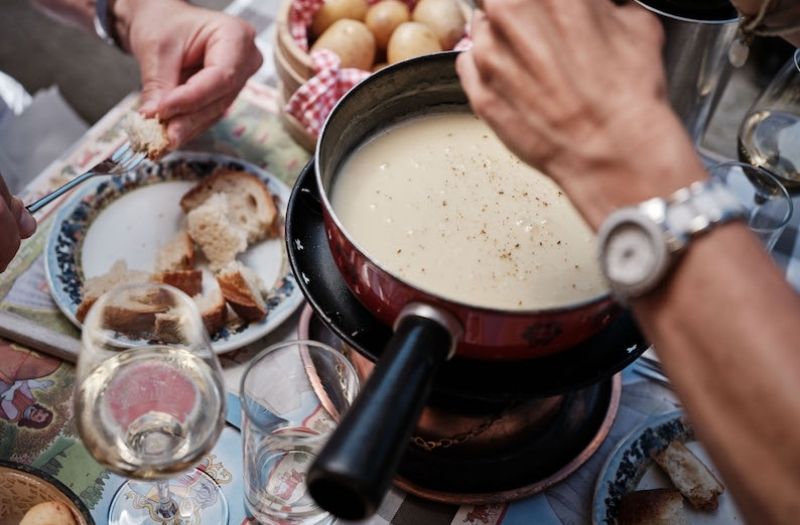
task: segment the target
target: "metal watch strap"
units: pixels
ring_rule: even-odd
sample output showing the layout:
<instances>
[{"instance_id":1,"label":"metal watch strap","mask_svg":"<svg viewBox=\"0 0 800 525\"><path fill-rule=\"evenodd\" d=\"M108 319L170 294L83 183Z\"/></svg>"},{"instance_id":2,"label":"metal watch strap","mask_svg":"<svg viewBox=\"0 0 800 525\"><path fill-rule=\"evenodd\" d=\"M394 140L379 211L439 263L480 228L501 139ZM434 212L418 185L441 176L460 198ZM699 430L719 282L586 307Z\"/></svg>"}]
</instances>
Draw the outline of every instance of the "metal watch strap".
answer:
<instances>
[{"instance_id":1,"label":"metal watch strap","mask_svg":"<svg viewBox=\"0 0 800 525\"><path fill-rule=\"evenodd\" d=\"M745 217L746 211L743 206L733 194L719 181L715 179L710 179L706 181L699 181L679 190L666 199L666 216L664 222L664 228L674 245L669 247L675 252L683 250L691 238L706 232L719 224Z\"/></svg>"},{"instance_id":2,"label":"metal watch strap","mask_svg":"<svg viewBox=\"0 0 800 525\"><path fill-rule=\"evenodd\" d=\"M663 281L676 261L692 239L709 231L717 225L744 217L746 213L745 208L723 183L714 179L693 183L665 198L659 197L649 199L637 205L621 208L610 214L598 232L599 255L601 267L614 294L621 303L626 303L628 299L641 296L657 288Z\"/></svg>"},{"instance_id":3,"label":"metal watch strap","mask_svg":"<svg viewBox=\"0 0 800 525\"><path fill-rule=\"evenodd\" d=\"M115 46L121 50L124 50L115 26L115 17L113 13L113 8L114 0L96 0L95 5L95 11L94 26L96 34L103 40L110 45Z\"/></svg>"}]
</instances>

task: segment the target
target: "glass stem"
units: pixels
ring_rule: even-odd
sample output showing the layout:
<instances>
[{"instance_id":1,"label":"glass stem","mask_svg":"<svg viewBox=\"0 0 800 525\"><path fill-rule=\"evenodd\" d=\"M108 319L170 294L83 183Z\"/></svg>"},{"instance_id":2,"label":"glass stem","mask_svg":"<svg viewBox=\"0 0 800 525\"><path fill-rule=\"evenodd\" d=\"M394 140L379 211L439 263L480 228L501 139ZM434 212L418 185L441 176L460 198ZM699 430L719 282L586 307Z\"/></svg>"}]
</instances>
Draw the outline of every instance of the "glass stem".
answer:
<instances>
[{"instance_id":1,"label":"glass stem","mask_svg":"<svg viewBox=\"0 0 800 525\"><path fill-rule=\"evenodd\" d=\"M168 480L156 481L156 485L158 492L159 502L158 515L165 520L171 519L175 517L178 511L177 506L171 496Z\"/></svg>"}]
</instances>

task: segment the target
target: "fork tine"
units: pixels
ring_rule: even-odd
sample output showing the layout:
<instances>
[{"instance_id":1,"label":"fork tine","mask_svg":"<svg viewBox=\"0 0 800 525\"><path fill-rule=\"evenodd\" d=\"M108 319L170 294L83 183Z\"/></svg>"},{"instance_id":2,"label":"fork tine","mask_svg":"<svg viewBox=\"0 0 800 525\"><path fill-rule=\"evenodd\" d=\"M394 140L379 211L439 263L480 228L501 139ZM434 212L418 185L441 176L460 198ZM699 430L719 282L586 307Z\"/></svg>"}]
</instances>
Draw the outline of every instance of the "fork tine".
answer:
<instances>
[{"instance_id":1,"label":"fork tine","mask_svg":"<svg viewBox=\"0 0 800 525\"><path fill-rule=\"evenodd\" d=\"M114 162L117 162L131 151L130 143L127 141L123 144L112 153L111 158Z\"/></svg>"},{"instance_id":2,"label":"fork tine","mask_svg":"<svg viewBox=\"0 0 800 525\"><path fill-rule=\"evenodd\" d=\"M132 171L144 160L145 154L141 152L137 153L131 151L119 164L115 172L119 174Z\"/></svg>"}]
</instances>

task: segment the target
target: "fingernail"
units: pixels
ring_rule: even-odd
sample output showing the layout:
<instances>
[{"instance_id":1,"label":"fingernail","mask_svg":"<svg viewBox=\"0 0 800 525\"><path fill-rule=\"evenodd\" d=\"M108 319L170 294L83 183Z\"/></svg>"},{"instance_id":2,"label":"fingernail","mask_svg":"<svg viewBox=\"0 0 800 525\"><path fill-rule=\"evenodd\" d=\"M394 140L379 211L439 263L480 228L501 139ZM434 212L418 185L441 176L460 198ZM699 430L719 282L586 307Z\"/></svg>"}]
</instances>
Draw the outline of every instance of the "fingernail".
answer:
<instances>
[{"instance_id":1,"label":"fingernail","mask_svg":"<svg viewBox=\"0 0 800 525\"><path fill-rule=\"evenodd\" d=\"M31 214L27 210L23 209L19 219L18 224L20 231L20 235L24 238L30 237L36 230L37 224L35 220Z\"/></svg>"}]
</instances>

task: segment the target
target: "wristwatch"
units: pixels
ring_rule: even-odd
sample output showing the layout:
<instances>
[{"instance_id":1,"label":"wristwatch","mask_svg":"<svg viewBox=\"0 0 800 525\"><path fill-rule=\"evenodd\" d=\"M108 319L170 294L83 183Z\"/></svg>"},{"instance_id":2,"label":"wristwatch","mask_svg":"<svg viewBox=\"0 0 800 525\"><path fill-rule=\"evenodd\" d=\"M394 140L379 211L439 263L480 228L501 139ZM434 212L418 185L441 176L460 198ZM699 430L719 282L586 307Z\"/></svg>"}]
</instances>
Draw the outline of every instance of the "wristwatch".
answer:
<instances>
[{"instance_id":1,"label":"wristwatch","mask_svg":"<svg viewBox=\"0 0 800 525\"><path fill-rule=\"evenodd\" d=\"M667 198L652 198L635 206L622 208L613 212L605 221L598 232L600 266L614 294L623 302L643 295L658 287L692 239L706 232L717 225L744 217L746 212L744 207L732 193L719 181L710 179L706 181L699 181L679 190Z\"/></svg>"},{"instance_id":2,"label":"wristwatch","mask_svg":"<svg viewBox=\"0 0 800 525\"><path fill-rule=\"evenodd\" d=\"M115 27L115 18L113 12L113 8L114 0L96 0L95 5L95 16L93 22L96 34L104 41L108 44L116 47L124 51L121 41Z\"/></svg>"}]
</instances>

